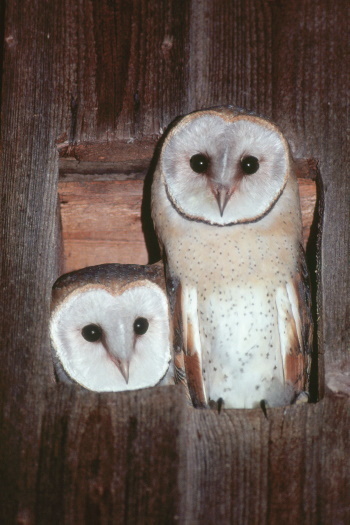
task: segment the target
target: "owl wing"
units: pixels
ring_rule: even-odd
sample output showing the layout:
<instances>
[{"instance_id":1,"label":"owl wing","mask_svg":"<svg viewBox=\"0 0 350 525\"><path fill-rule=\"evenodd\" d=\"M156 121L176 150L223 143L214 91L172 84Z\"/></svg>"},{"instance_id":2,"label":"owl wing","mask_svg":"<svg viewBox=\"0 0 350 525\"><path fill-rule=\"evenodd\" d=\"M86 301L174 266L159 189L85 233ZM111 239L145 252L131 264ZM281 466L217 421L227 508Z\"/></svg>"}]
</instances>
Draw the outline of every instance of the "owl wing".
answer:
<instances>
[{"instance_id":1,"label":"owl wing","mask_svg":"<svg viewBox=\"0 0 350 525\"><path fill-rule=\"evenodd\" d=\"M170 280L170 287L168 279L167 283L169 296L172 297L170 303L173 316L174 350L175 378L177 383L184 384L194 407L206 407L207 403L202 373L201 360L201 350L199 334L197 311L197 297L196 290L182 285L181 283Z\"/></svg>"},{"instance_id":2,"label":"owl wing","mask_svg":"<svg viewBox=\"0 0 350 525\"><path fill-rule=\"evenodd\" d=\"M181 303L181 285L178 281L175 287L173 281L169 291L169 296L172 297L171 304L172 308L173 330L174 365L174 371L175 381L177 384L181 384L185 386L189 398L190 396L188 390L184 359L183 345Z\"/></svg>"},{"instance_id":3,"label":"owl wing","mask_svg":"<svg viewBox=\"0 0 350 525\"><path fill-rule=\"evenodd\" d=\"M181 292L181 304L183 335L184 359L188 388L194 406L198 408L203 407L207 407L207 402L202 372L202 368L201 349L197 307L197 291L194 287L184 286Z\"/></svg>"},{"instance_id":4,"label":"owl wing","mask_svg":"<svg viewBox=\"0 0 350 525\"><path fill-rule=\"evenodd\" d=\"M308 384L310 371L313 333L313 326L311 308L311 297L309 279L303 248L300 245L299 256L299 268L292 281L286 284L285 290L281 289L277 290L276 300L278 319L278 325L284 380L293 385L296 392L308 391Z\"/></svg>"}]
</instances>

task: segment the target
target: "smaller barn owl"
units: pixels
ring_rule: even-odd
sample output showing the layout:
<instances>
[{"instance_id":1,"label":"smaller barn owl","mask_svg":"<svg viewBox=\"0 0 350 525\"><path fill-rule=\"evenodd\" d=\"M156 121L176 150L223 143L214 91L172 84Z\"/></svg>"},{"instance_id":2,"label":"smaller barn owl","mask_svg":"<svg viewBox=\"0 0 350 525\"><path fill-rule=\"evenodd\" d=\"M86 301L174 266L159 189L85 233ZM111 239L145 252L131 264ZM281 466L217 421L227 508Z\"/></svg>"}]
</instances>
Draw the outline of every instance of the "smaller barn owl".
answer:
<instances>
[{"instance_id":1,"label":"smaller barn owl","mask_svg":"<svg viewBox=\"0 0 350 525\"><path fill-rule=\"evenodd\" d=\"M131 390L154 386L160 384L173 384L173 376L171 328L163 271L161 265L144 266L113 264L104 264L78 270L62 276L56 281L53 287L50 326L51 339L56 358L55 368L59 379L69 382L73 381L92 391L116 391Z\"/></svg>"}]
</instances>

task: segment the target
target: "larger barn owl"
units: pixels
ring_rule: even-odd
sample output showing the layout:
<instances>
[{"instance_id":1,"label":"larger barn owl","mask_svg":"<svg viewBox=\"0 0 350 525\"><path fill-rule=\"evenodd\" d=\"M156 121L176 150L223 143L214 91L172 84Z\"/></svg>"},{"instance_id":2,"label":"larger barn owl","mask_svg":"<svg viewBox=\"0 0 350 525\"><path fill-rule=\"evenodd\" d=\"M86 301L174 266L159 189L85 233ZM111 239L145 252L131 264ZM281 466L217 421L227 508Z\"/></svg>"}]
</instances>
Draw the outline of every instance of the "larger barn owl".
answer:
<instances>
[{"instance_id":1,"label":"larger barn owl","mask_svg":"<svg viewBox=\"0 0 350 525\"><path fill-rule=\"evenodd\" d=\"M171 328L167 298L165 290L163 269L160 265L144 266L113 264L105 264L81 269L62 276L54 283L52 299L52 310L50 324L51 341L56 355L56 370L60 379L76 382L88 389L96 391L117 391L138 389L157 385L173 383L172 345Z\"/></svg>"},{"instance_id":2,"label":"larger barn owl","mask_svg":"<svg viewBox=\"0 0 350 525\"><path fill-rule=\"evenodd\" d=\"M169 291L176 303L174 310L178 328L182 331L185 366L189 388L195 406L205 406L211 401L223 400L225 407L253 408L263 401L270 406L288 404L307 389L311 347L312 329L307 271L301 241L301 217L297 182L288 145L280 130L269 121L232 107L222 107L195 112L184 117L172 127L163 142L154 176L152 188L152 215L163 252L168 282L172 282Z\"/></svg>"}]
</instances>

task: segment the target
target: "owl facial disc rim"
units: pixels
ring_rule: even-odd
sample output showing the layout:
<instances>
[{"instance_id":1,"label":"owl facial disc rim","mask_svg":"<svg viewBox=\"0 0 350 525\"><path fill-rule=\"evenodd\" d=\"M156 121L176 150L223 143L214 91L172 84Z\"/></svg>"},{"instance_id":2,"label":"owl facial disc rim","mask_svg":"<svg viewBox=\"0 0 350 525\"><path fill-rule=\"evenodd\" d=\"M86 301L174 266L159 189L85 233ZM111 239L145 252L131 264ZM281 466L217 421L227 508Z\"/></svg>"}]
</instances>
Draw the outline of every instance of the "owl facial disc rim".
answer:
<instances>
[{"instance_id":1,"label":"owl facial disc rim","mask_svg":"<svg viewBox=\"0 0 350 525\"><path fill-rule=\"evenodd\" d=\"M212 221L199 217L190 215L182 209L176 202L168 191L168 186L164 180L164 185L167 197L173 209L183 218L193 222L201 223L209 225L215 227L228 227L238 225L247 224L251 224L259 221L265 216L274 208L282 194L287 184L287 179L283 186L277 194L274 199L270 206L260 214L252 218L242 219L225 223L219 223Z\"/></svg>"},{"instance_id":2,"label":"owl facial disc rim","mask_svg":"<svg viewBox=\"0 0 350 525\"><path fill-rule=\"evenodd\" d=\"M243 115L228 118L214 111L193 113L183 118L176 128L171 130L164 143L159 166L159 175L168 201L178 214L187 220L221 227L255 222L261 219L272 209L283 193L290 175L289 162L290 154L288 145L279 128L262 118ZM262 127L267 130L267 147L276 147L276 155L271 160L265 153L266 146L259 135L254 147L262 163L258 172L253 174L240 173L239 168L228 168L235 170L228 173L225 166L230 166L226 155L231 156L231 166L236 166L237 158L241 159L243 155L256 154L249 150L252 135ZM207 172L198 174L196 169L192 171L193 181L189 183L191 175L184 163L192 148L193 154L200 152L212 159L213 163ZM219 145L222 157L213 152L213 139L218 122L223 122L229 127L226 134ZM243 128L248 123L248 138L246 144L246 149L238 150ZM260 183L266 186L262 193L256 190ZM173 146L173 140L179 135L178 146ZM205 122L208 117L216 119L212 124ZM193 128L194 136L192 145L189 137ZM209 212L202 212L198 203L203 202L203 208ZM186 156L182 158L179 155L181 148ZM223 166L225 171L221 171L220 158ZM179 159L179 167L173 163ZM219 189L223 195L218 195ZM202 195L206 200L202 201Z\"/></svg>"}]
</instances>

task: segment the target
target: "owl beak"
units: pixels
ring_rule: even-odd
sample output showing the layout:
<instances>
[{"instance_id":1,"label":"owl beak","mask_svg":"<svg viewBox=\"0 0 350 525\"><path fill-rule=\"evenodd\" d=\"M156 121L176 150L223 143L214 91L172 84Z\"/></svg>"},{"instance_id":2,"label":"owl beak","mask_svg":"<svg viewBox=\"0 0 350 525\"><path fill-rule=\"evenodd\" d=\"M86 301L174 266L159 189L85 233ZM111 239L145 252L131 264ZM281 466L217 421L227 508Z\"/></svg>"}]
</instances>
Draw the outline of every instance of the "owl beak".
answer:
<instances>
[{"instance_id":1,"label":"owl beak","mask_svg":"<svg viewBox=\"0 0 350 525\"><path fill-rule=\"evenodd\" d=\"M126 383L127 384L128 384L129 378L129 368L130 364L129 361L125 360L125 361L119 358L117 358L110 352L109 351L109 355L114 364L115 364L121 373Z\"/></svg>"},{"instance_id":2,"label":"owl beak","mask_svg":"<svg viewBox=\"0 0 350 525\"><path fill-rule=\"evenodd\" d=\"M217 185L212 185L212 191L217 202L220 212L221 217L222 217L226 206L232 194L232 191L226 187L220 184Z\"/></svg>"},{"instance_id":3,"label":"owl beak","mask_svg":"<svg viewBox=\"0 0 350 525\"><path fill-rule=\"evenodd\" d=\"M130 363L127 361L119 361L118 367L126 383L127 384L128 384L129 378L129 367Z\"/></svg>"}]
</instances>

